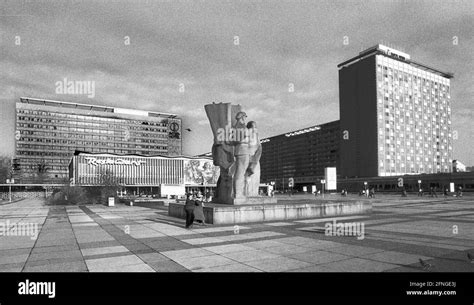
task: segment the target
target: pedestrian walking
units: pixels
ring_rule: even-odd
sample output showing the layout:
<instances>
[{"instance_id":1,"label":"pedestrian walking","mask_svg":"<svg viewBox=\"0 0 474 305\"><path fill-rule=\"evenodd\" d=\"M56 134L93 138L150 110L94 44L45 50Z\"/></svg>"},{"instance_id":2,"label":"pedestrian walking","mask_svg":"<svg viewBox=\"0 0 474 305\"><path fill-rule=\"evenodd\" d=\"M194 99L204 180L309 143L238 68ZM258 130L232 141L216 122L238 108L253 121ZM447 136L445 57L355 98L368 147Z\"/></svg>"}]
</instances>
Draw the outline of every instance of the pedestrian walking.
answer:
<instances>
[{"instance_id":1,"label":"pedestrian walking","mask_svg":"<svg viewBox=\"0 0 474 305\"><path fill-rule=\"evenodd\" d=\"M191 228L193 224L194 220L194 212L195 202L194 202L192 193L188 193L187 196L184 208L186 216L186 222L185 227L187 228Z\"/></svg>"},{"instance_id":2,"label":"pedestrian walking","mask_svg":"<svg viewBox=\"0 0 474 305\"><path fill-rule=\"evenodd\" d=\"M201 192L199 190L198 192L195 199L194 200L195 204L194 211L194 220L203 226L206 226L205 219L203 208L203 196Z\"/></svg>"},{"instance_id":3,"label":"pedestrian walking","mask_svg":"<svg viewBox=\"0 0 474 305\"><path fill-rule=\"evenodd\" d=\"M369 194L369 198L375 198L375 188L371 188Z\"/></svg>"},{"instance_id":4,"label":"pedestrian walking","mask_svg":"<svg viewBox=\"0 0 474 305\"><path fill-rule=\"evenodd\" d=\"M462 197L463 196L462 191L462 187L460 186L459 185L458 190L456 196L458 197Z\"/></svg>"},{"instance_id":5,"label":"pedestrian walking","mask_svg":"<svg viewBox=\"0 0 474 305\"><path fill-rule=\"evenodd\" d=\"M423 189L421 188L419 188L418 195L419 197L423 197Z\"/></svg>"},{"instance_id":6,"label":"pedestrian walking","mask_svg":"<svg viewBox=\"0 0 474 305\"><path fill-rule=\"evenodd\" d=\"M443 191L444 198L447 198L449 194L448 193L448 189L446 188L444 188L444 193Z\"/></svg>"}]
</instances>

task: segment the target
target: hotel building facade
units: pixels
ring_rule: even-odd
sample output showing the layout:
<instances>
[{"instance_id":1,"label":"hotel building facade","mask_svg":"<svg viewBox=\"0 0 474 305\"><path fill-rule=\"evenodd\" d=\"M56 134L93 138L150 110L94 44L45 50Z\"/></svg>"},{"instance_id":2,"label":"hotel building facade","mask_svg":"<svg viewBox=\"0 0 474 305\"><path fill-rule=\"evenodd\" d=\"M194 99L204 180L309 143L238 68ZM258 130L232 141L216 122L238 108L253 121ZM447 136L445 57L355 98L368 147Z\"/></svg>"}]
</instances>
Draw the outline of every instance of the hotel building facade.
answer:
<instances>
[{"instance_id":1,"label":"hotel building facade","mask_svg":"<svg viewBox=\"0 0 474 305\"><path fill-rule=\"evenodd\" d=\"M362 52L357 56L338 65L339 72L340 121L341 135L340 158L340 173L342 177L368 177L416 174L448 173L452 171L452 151L450 81L453 75L413 61L409 54L381 45L377 45Z\"/></svg>"},{"instance_id":2,"label":"hotel building facade","mask_svg":"<svg viewBox=\"0 0 474 305\"><path fill-rule=\"evenodd\" d=\"M176 156L181 156L182 150L181 119L175 114L119 108L30 98L21 98L16 104L16 145L14 163L15 180L19 183L36 183L40 184L61 183L69 181L68 166L75 151L84 151L96 153L126 154Z\"/></svg>"}]
</instances>

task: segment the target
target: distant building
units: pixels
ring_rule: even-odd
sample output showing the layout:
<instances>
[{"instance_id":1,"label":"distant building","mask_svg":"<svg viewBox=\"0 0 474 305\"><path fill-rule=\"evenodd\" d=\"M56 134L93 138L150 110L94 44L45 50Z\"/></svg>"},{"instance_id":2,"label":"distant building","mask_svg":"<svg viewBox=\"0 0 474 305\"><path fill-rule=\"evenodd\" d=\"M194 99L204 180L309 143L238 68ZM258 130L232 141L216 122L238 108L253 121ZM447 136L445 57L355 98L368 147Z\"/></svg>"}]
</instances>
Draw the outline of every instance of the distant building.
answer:
<instances>
[{"instance_id":1,"label":"distant building","mask_svg":"<svg viewBox=\"0 0 474 305\"><path fill-rule=\"evenodd\" d=\"M452 161L453 165L453 172L466 172L467 170L466 166L458 160L454 160Z\"/></svg>"},{"instance_id":2,"label":"distant building","mask_svg":"<svg viewBox=\"0 0 474 305\"><path fill-rule=\"evenodd\" d=\"M260 161L261 169L261 183L268 183L275 182L277 190L288 188L288 179L293 177L296 190L308 185L310 191L312 185L320 184L320 180L324 178L324 169L327 167L338 167L340 134L339 121L331 122L302 129L271 137L261 139L262 147L262 156Z\"/></svg>"},{"instance_id":3,"label":"distant building","mask_svg":"<svg viewBox=\"0 0 474 305\"><path fill-rule=\"evenodd\" d=\"M21 183L63 183L68 180L68 164L75 150L100 153L178 156L182 154L181 119L175 114L84 104L29 98L22 98L16 104L16 148L14 164L16 182Z\"/></svg>"},{"instance_id":4,"label":"distant building","mask_svg":"<svg viewBox=\"0 0 474 305\"><path fill-rule=\"evenodd\" d=\"M339 71L340 122L342 138L341 145L340 173L344 177L369 177L429 173L451 173L452 151L450 85L452 75L413 61L408 54L382 45L377 45L362 52L357 56L338 65Z\"/></svg>"}]
</instances>

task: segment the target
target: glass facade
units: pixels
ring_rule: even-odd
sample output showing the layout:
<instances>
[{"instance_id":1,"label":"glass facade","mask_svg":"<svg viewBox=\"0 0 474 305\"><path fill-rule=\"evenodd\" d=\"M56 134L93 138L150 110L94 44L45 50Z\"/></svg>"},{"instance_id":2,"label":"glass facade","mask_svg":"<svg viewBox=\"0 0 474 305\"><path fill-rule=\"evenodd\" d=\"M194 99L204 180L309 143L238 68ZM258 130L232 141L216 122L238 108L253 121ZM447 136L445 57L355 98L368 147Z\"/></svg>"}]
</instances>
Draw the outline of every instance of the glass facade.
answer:
<instances>
[{"instance_id":1,"label":"glass facade","mask_svg":"<svg viewBox=\"0 0 474 305\"><path fill-rule=\"evenodd\" d=\"M21 183L60 183L68 180L68 164L75 150L96 153L131 154L176 156L181 154L181 120L174 115L151 112L139 112L130 109L130 115L123 109L108 107L31 99L22 99L16 105L16 139L15 174Z\"/></svg>"},{"instance_id":2,"label":"glass facade","mask_svg":"<svg viewBox=\"0 0 474 305\"><path fill-rule=\"evenodd\" d=\"M378 166L379 176L424 173L443 173L451 171L452 157L451 112L450 99L450 80L442 76L382 55L376 55L377 95L378 160Z\"/></svg>"}]
</instances>

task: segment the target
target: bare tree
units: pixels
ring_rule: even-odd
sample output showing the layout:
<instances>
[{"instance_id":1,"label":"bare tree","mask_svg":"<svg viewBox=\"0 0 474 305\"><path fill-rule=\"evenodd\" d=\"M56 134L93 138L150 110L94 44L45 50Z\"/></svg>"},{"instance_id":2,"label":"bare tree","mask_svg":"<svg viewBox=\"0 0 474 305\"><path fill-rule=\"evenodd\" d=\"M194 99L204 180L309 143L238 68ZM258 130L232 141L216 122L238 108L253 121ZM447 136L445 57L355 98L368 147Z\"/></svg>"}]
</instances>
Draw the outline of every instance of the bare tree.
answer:
<instances>
[{"instance_id":1,"label":"bare tree","mask_svg":"<svg viewBox=\"0 0 474 305\"><path fill-rule=\"evenodd\" d=\"M0 183L6 183L6 179L11 179L13 176L13 170L12 161L11 157L5 156L0 156Z\"/></svg>"},{"instance_id":2,"label":"bare tree","mask_svg":"<svg viewBox=\"0 0 474 305\"><path fill-rule=\"evenodd\" d=\"M41 159L36 165L36 183L42 184L47 182L48 178L48 169L49 169L45 160L43 159Z\"/></svg>"},{"instance_id":3,"label":"bare tree","mask_svg":"<svg viewBox=\"0 0 474 305\"><path fill-rule=\"evenodd\" d=\"M118 175L112 171L108 170L99 173L99 183L101 186L101 199L105 202L106 202L108 197L117 197L117 192L119 191L122 184L123 178Z\"/></svg>"}]
</instances>

